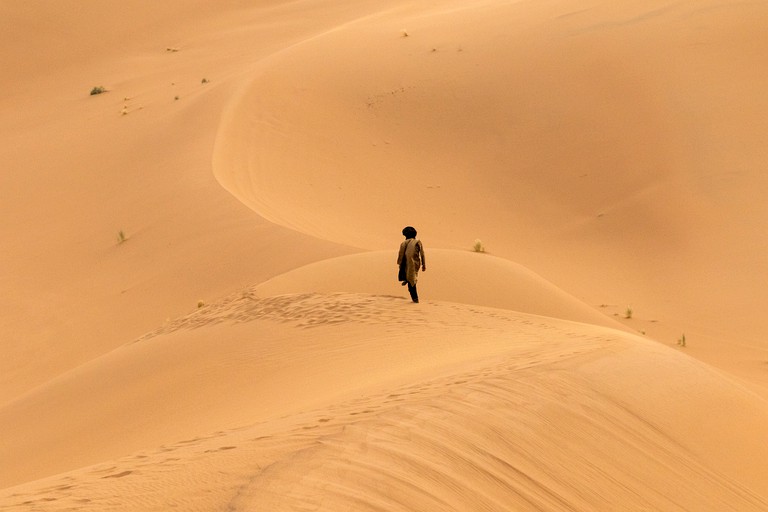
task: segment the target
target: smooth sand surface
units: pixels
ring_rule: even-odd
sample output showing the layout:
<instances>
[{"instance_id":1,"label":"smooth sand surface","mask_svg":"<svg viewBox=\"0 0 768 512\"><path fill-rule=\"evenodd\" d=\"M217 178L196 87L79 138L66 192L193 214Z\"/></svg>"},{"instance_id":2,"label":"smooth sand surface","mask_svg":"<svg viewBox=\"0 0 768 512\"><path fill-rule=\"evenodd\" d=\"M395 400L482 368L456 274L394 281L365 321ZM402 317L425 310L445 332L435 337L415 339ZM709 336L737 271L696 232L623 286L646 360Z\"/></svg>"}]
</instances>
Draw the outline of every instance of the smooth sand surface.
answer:
<instances>
[{"instance_id":1,"label":"smooth sand surface","mask_svg":"<svg viewBox=\"0 0 768 512\"><path fill-rule=\"evenodd\" d=\"M364 1L189 0L104 2L7 0L0 5L0 58L6 72L0 102L0 295L0 509L12 511L299 510L768 511L768 319L762 310L768 299L768 173L768 4L718 0ZM414 224L427 250L427 270L419 276L420 304L413 304L395 278L400 229ZM471 250L479 238L487 252Z\"/></svg>"}]
</instances>

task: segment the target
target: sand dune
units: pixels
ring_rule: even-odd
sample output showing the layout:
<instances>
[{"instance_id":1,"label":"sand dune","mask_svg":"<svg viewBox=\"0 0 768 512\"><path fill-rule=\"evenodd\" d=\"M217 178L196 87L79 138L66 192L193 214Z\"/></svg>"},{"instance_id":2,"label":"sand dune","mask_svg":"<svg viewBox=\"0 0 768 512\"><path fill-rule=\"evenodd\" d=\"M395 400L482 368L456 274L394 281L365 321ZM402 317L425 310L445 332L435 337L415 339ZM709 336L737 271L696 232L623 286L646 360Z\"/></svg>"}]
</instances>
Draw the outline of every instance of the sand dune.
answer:
<instances>
[{"instance_id":1,"label":"sand dune","mask_svg":"<svg viewBox=\"0 0 768 512\"><path fill-rule=\"evenodd\" d=\"M6 483L57 459L60 472L104 460L114 460L8 490L2 504L10 510L33 505L59 510L85 500L96 510L150 510L172 503L190 510L211 510L229 504L234 510L298 509L312 505L328 509L457 510L480 509L610 510L618 504L628 509L763 510L767 470L763 429L746 427L768 422L768 403L695 360L618 330L483 307L435 301L418 309L402 298L339 293L288 295L263 300L247 293L201 310L85 366L1 411L4 452L19 461ZM56 437L36 424L42 414L57 419ZM214 486L206 476L223 470L229 476ZM714 407L728 410L702 421L702 413ZM80 444L60 442L87 430ZM649 369L658 378L648 383Z\"/></svg>"},{"instance_id":2,"label":"sand dune","mask_svg":"<svg viewBox=\"0 0 768 512\"><path fill-rule=\"evenodd\" d=\"M764 197L768 102L760 91L768 85L762 62L768 50L766 7L755 2L672 2L655 0L620 4L613 2L500 2L462 3L366 19L296 45L260 63L258 75L223 117L213 167L223 186L270 220L316 236L375 250L391 246L391 225L417 225L437 247L468 248L479 237L494 254L519 262L593 304L630 304L647 319L664 319L669 328L656 331L666 337L695 329L702 340L717 337L716 344L757 346L751 357L765 359L766 316L761 313L768 267L763 256L768 242L762 225L768 220ZM579 266L563 265L562 254Z\"/></svg>"},{"instance_id":3,"label":"sand dune","mask_svg":"<svg viewBox=\"0 0 768 512\"><path fill-rule=\"evenodd\" d=\"M0 57L8 70L0 103L0 238L0 507L4 510L584 510L768 511L768 346L765 341L766 207L768 7L762 2L706 0L579 1L428 0L424 2L196 0L106 2L7 0L0 5ZM412 305L394 277L399 230L415 224L427 248L428 270L420 276L422 303ZM470 252L479 237L489 253Z\"/></svg>"}]
</instances>

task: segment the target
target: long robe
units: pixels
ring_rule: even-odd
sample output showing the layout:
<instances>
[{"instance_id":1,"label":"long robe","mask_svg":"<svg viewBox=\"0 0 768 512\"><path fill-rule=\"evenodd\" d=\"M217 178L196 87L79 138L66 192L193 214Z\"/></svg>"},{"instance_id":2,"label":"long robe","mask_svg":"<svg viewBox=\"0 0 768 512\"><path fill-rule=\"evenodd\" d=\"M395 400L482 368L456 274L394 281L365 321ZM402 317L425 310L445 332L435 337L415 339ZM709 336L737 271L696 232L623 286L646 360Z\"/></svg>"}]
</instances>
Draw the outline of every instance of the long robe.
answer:
<instances>
[{"instance_id":1,"label":"long robe","mask_svg":"<svg viewBox=\"0 0 768 512\"><path fill-rule=\"evenodd\" d=\"M425 258L423 246L420 240L411 238L406 240L401 243L398 255L397 263L401 268L404 264L404 275L405 279L411 286L415 286L417 282L419 269L425 262ZM401 272L400 277L403 277Z\"/></svg>"}]
</instances>

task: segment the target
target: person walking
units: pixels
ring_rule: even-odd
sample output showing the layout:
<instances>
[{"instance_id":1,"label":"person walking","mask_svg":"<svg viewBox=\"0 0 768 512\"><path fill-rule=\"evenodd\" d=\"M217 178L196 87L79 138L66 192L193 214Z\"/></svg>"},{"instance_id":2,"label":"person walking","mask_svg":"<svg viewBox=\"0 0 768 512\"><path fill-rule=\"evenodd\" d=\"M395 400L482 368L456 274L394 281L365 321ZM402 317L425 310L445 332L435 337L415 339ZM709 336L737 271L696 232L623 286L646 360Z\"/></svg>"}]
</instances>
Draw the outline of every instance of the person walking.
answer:
<instances>
[{"instance_id":1,"label":"person walking","mask_svg":"<svg viewBox=\"0 0 768 512\"><path fill-rule=\"evenodd\" d=\"M426 272L425 257L422 241L416 239L417 231L412 226L408 226L401 230L406 239L400 246L397 260L397 264L399 268L398 279L404 287L407 285L409 293L414 303L418 303L419 299L417 291L417 284L419 268Z\"/></svg>"}]
</instances>

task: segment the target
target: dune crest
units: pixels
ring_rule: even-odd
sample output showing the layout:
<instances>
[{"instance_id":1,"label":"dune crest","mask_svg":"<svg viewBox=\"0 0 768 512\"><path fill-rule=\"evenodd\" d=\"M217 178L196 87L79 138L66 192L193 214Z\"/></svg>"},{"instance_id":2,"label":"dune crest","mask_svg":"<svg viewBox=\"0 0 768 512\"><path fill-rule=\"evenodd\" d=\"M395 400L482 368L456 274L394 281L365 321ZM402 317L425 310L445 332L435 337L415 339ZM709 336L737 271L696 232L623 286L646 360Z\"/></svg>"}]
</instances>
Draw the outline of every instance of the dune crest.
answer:
<instances>
[{"instance_id":1,"label":"dune crest","mask_svg":"<svg viewBox=\"0 0 768 512\"><path fill-rule=\"evenodd\" d=\"M589 305L585 304L529 270L512 262L489 254L464 251L427 248L428 271L420 273L420 294L423 299L487 306L617 328L624 327ZM316 262L275 277L256 287L255 292L261 296L313 292L350 292L395 295L404 293L396 278L395 250L353 254Z\"/></svg>"},{"instance_id":2,"label":"dune crest","mask_svg":"<svg viewBox=\"0 0 768 512\"><path fill-rule=\"evenodd\" d=\"M768 422L768 404L701 363L619 330L497 309L440 302L413 305L403 298L344 293L288 295L261 299L250 292L207 306L90 364L0 412L3 458L20 461L11 473L1 474L6 487L34 477L41 459L28 452L30 440L49 457L64 462L62 475L11 487L0 498L5 510L21 510L33 503L56 511L75 504L101 510L147 510L170 502L185 510L274 508L286 511L302 507L410 510L431 509L607 510L614 506L711 510L762 510L768 471L762 430L744 431L743 421ZM60 418L56 437L35 428L41 413ZM98 425L81 444L59 443L61 435ZM700 420L704 412L730 403L729 414ZM650 386L645 375L651 368L663 368ZM112 492L123 496L116 504Z\"/></svg>"}]
</instances>

